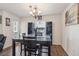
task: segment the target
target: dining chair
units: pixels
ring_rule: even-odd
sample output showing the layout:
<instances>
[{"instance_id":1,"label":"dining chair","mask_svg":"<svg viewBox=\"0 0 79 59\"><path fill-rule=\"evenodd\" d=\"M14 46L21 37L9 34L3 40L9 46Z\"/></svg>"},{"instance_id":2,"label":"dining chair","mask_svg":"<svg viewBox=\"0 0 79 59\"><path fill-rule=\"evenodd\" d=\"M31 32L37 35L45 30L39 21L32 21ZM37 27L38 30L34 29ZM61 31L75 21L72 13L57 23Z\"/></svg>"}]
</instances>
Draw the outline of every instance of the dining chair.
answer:
<instances>
[{"instance_id":1,"label":"dining chair","mask_svg":"<svg viewBox=\"0 0 79 59\"><path fill-rule=\"evenodd\" d=\"M25 51L24 52L26 56L26 52L28 52L28 56L34 56L32 55L36 56L41 55L40 48L40 44L37 43L36 37L23 37L24 41L24 47Z\"/></svg>"}]
</instances>

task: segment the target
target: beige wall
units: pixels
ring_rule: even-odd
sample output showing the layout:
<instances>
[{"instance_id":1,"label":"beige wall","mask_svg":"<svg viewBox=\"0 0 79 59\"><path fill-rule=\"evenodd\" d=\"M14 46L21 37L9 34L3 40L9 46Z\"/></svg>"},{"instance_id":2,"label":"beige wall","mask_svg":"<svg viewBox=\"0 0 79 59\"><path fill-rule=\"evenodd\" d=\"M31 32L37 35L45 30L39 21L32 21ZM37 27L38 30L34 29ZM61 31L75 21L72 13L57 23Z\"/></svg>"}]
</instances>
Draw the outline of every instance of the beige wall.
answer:
<instances>
[{"instance_id":1,"label":"beige wall","mask_svg":"<svg viewBox=\"0 0 79 59\"><path fill-rule=\"evenodd\" d=\"M2 13L2 25L1 23L2 28L1 26L2 30L0 29L2 31L2 35L3 34L7 37L6 40L4 47L4 48L8 47L12 45L12 41L13 31L13 21L18 20L19 20L19 18L11 13L10 13L6 11L1 11ZM5 19L6 17L10 18L10 26L6 26L6 20Z\"/></svg>"},{"instance_id":2,"label":"beige wall","mask_svg":"<svg viewBox=\"0 0 79 59\"><path fill-rule=\"evenodd\" d=\"M43 20L47 22L48 21L52 21L53 23L53 28L52 26L53 31L52 36L53 34L53 44L60 45L61 45L61 16L62 15L59 14L55 15L43 16ZM36 20L32 17L25 17L21 19L21 33L25 33L25 31L27 35L27 30L28 32L27 27L28 22L34 22Z\"/></svg>"}]
</instances>

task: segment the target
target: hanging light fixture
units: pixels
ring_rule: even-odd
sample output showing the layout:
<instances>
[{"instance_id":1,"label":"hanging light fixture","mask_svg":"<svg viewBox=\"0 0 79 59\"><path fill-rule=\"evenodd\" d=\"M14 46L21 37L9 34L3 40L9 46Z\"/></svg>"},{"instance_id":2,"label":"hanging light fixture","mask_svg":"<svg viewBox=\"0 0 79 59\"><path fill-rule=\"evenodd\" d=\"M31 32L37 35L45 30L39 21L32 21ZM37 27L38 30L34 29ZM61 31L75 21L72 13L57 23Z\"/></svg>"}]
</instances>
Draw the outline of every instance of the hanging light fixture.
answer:
<instances>
[{"instance_id":1,"label":"hanging light fixture","mask_svg":"<svg viewBox=\"0 0 79 59\"><path fill-rule=\"evenodd\" d=\"M34 7L30 5L29 8L31 9L29 13L33 16L35 17L35 19L38 17L41 12L35 5Z\"/></svg>"}]
</instances>

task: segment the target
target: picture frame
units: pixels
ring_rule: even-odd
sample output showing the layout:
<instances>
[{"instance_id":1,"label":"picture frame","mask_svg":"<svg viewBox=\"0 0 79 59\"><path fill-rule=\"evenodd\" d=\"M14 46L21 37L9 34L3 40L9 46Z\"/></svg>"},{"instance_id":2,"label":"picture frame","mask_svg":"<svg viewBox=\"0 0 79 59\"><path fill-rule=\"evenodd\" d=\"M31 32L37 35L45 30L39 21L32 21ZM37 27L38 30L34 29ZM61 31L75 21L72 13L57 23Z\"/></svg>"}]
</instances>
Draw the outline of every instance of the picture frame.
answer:
<instances>
[{"instance_id":1,"label":"picture frame","mask_svg":"<svg viewBox=\"0 0 79 59\"><path fill-rule=\"evenodd\" d=\"M69 12L67 11L66 10L65 17L65 26L68 22L68 16Z\"/></svg>"},{"instance_id":2,"label":"picture frame","mask_svg":"<svg viewBox=\"0 0 79 59\"><path fill-rule=\"evenodd\" d=\"M0 14L0 24L2 24L2 16Z\"/></svg>"},{"instance_id":3,"label":"picture frame","mask_svg":"<svg viewBox=\"0 0 79 59\"><path fill-rule=\"evenodd\" d=\"M75 25L79 24L79 20L78 17L79 17L77 8L79 8L78 6L76 9L76 5L72 5L74 6L70 6L72 7L66 11L65 16L65 25L68 26Z\"/></svg>"},{"instance_id":4,"label":"picture frame","mask_svg":"<svg viewBox=\"0 0 79 59\"><path fill-rule=\"evenodd\" d=\"M7 18L6 16L6 26L10 26L10 18Z\"/></svg>"}]
</instances>

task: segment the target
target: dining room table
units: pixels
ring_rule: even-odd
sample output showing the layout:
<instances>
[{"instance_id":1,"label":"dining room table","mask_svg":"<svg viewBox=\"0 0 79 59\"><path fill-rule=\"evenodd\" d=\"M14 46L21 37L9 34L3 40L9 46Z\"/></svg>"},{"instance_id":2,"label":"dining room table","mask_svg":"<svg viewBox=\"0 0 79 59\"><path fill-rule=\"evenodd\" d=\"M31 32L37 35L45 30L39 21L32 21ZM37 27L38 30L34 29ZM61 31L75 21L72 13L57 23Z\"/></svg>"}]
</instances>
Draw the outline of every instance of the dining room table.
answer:
<instances>
[{"instance_id":1,"label":"dining room table","mask_svg":"<svg viewBox=\"0 0 79 59\"><path fill-rule=\"evenodd\" d=\"M38 38L34 39L36 37L31 36L26 36L23 38L26 38L25 42L27 42L27 40L34 41L32 40L36 40L38 44L40 44L42 46L47 46L48 48L48 56L51 56L51 46L52 42L51 44L51 39L46 37L37 37ZM12 41L12 56L16 56L16 43L19 42L17 43L22 43L23 41L23 39L21 38L13 38ZM26 55L26 53L23 54ZM31 39L28 39L29 38Z\"/></svg>"}]
</instances>

